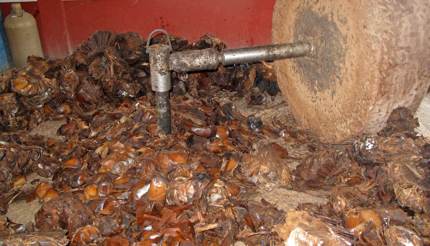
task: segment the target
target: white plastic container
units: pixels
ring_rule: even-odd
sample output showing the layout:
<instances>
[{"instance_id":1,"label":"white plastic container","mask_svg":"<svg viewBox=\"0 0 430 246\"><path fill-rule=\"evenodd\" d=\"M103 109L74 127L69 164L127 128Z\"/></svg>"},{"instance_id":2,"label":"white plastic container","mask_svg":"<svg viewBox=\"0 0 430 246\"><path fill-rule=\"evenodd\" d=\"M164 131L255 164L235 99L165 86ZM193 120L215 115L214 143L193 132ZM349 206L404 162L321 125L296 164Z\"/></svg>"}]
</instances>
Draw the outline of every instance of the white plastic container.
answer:
<instances>
[{"instance_id":1,"label":"white plastic container","mask_svg":"<svg viewBox=\"0 0 430 246\"><path fill-rule=\"evenodd\" d=\"M32 55L36 56L43 57L43 53L37 25L35 18L30 14L23 10L20 3L12 3L12 9L10 14L6 18L4 24L7 37L14 65L19 68L25 66L27 59L27 57Z\"/></svg>"}]
</instances>

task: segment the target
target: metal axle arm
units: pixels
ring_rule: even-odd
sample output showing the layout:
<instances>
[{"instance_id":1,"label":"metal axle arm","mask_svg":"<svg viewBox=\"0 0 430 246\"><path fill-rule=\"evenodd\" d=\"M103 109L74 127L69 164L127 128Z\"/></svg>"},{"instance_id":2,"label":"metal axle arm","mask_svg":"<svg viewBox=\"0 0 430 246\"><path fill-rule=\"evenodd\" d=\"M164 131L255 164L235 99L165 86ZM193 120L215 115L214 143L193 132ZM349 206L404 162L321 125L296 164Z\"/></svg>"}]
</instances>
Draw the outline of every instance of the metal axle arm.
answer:
<instances>
[{"instance_id":1,"label":"metal axle arm","mask_svg":"<svg viewBox=\"0 0 430 246\"><path fill-rule=\"evenodd\" d=\"M220 52L213 48L198 50L191 50L172 53L169 60L169 68L174 71L181 72L185 72L207 70L215 70L221 65L227 66L237 64L254 63L260 61L270 61L304 56L308 54L312 51L312 46L307 43L295 43L291 44L280 44L245 48L235 49L228 49Z\"/></svg>"},{"instance_id":2,"label":"metal axle arm","mask_svg":"<svg viewBox=\"0 0 430 246\"><path fill-rule=\"evenodd\" d=\"M168 35L164 30L158 29L152 32L148 40L147 51L149 55L152 89L156 94L157 123L161 132L165 134L171 133L171 111L169 97L169 92L171 88L171 79L170 75L171 71L184 72L208 70L215 70L221 65L227 66L228 65L250 63L254 63L260 61L269 61L306 56L311 53L313 49L311 45L306 43L280 44L238 49L229 49L222 51L218 51L213 48L198 50L191 50L171 53L172 49L170 44L156 44L149 46L151 36L156 32L162 32Z\"/></svg>"}]
</instances>

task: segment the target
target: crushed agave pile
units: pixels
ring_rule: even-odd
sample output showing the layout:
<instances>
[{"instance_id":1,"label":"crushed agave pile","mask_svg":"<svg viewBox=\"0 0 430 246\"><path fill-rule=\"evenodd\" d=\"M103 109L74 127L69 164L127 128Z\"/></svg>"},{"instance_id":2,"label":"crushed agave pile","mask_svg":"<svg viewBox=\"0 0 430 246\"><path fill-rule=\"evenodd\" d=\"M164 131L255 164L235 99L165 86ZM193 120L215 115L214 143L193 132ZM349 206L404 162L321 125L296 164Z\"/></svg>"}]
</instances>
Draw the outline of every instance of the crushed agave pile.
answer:
<instances>
[{"instance_id":1,"label":"crushed agave pile","mask_svg":"<svg viewBox=\"0 0 430 246\"><path fill-rule=\"evenodd\" d=\"M173 135L158 135L153 94L150 89L148 58L144 40L135 33L116 34L109 32L97 32L71 55L63 59L52 60L30 57L26 68L4 72L0 79L0 244L14 245L95 245L355 245L430 245L430 145L413 131L418 123L407 109L397 109L391 116L385 129L373 136L364 136L336 145L323 144L296 124L280 94L270 64L264 63L229 67L201 73L173 73L171 98L173 115ZM215 38L206 36L193 44L179 38L172 38L173 50L212 48L222 49L226 46ZM160 38L153 42L166 42Z\"/></svg>"}]
</instances>

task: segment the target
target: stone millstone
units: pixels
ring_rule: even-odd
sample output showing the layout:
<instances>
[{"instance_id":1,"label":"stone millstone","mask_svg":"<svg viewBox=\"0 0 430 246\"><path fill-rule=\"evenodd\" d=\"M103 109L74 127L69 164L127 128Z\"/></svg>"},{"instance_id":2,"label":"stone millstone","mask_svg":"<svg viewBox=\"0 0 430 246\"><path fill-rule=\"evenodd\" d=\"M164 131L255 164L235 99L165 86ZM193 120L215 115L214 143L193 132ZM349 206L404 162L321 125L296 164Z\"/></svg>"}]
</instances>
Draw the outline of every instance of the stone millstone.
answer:
<instances>
[{"instance_id":1,"label":"stone millstone","mask_svg":"<svg viewBox=\"0 0 430 246\"><path fill-rule=\"evenodd\" d=\"M426 0L410 0L406 1L396 0L363 0L351 1L337 0L327 1L305 0L277 0L274 10L273 23L273 43L308 41L314 46L315 51L309 57L278 61L275 65L279 85L296 119L302 126L311 130L320 137L322 141L336 143L363 133L375 133L381 129L392 111L398 107L407 107L415 111L430 85L430 33L427 28L430 24L430 2Z\"/></svg>"}]
</instances>

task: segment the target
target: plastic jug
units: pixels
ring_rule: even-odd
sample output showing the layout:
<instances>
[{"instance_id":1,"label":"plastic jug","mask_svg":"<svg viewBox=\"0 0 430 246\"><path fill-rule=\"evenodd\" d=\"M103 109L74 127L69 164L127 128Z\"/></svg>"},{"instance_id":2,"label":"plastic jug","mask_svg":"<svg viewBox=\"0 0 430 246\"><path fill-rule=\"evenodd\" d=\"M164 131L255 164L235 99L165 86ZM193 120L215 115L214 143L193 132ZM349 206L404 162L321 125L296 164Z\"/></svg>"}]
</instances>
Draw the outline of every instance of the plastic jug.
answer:
<instances>
[{"instance_id":1,"label":"plastic jug","mask_svg":"<svg viewBox=\"0 0 430 246\"><path fill-rule=\"evenodd\" d=\"M21 4L17 3L12 3L12 9L10 14L6 18L4 24L12 57L13 62L15 66L19 68L25 66L27 59L27 57L31 55L43 57L43 53L36 21L33 16L22 9Z\"/></svg>"}]
</instances>

